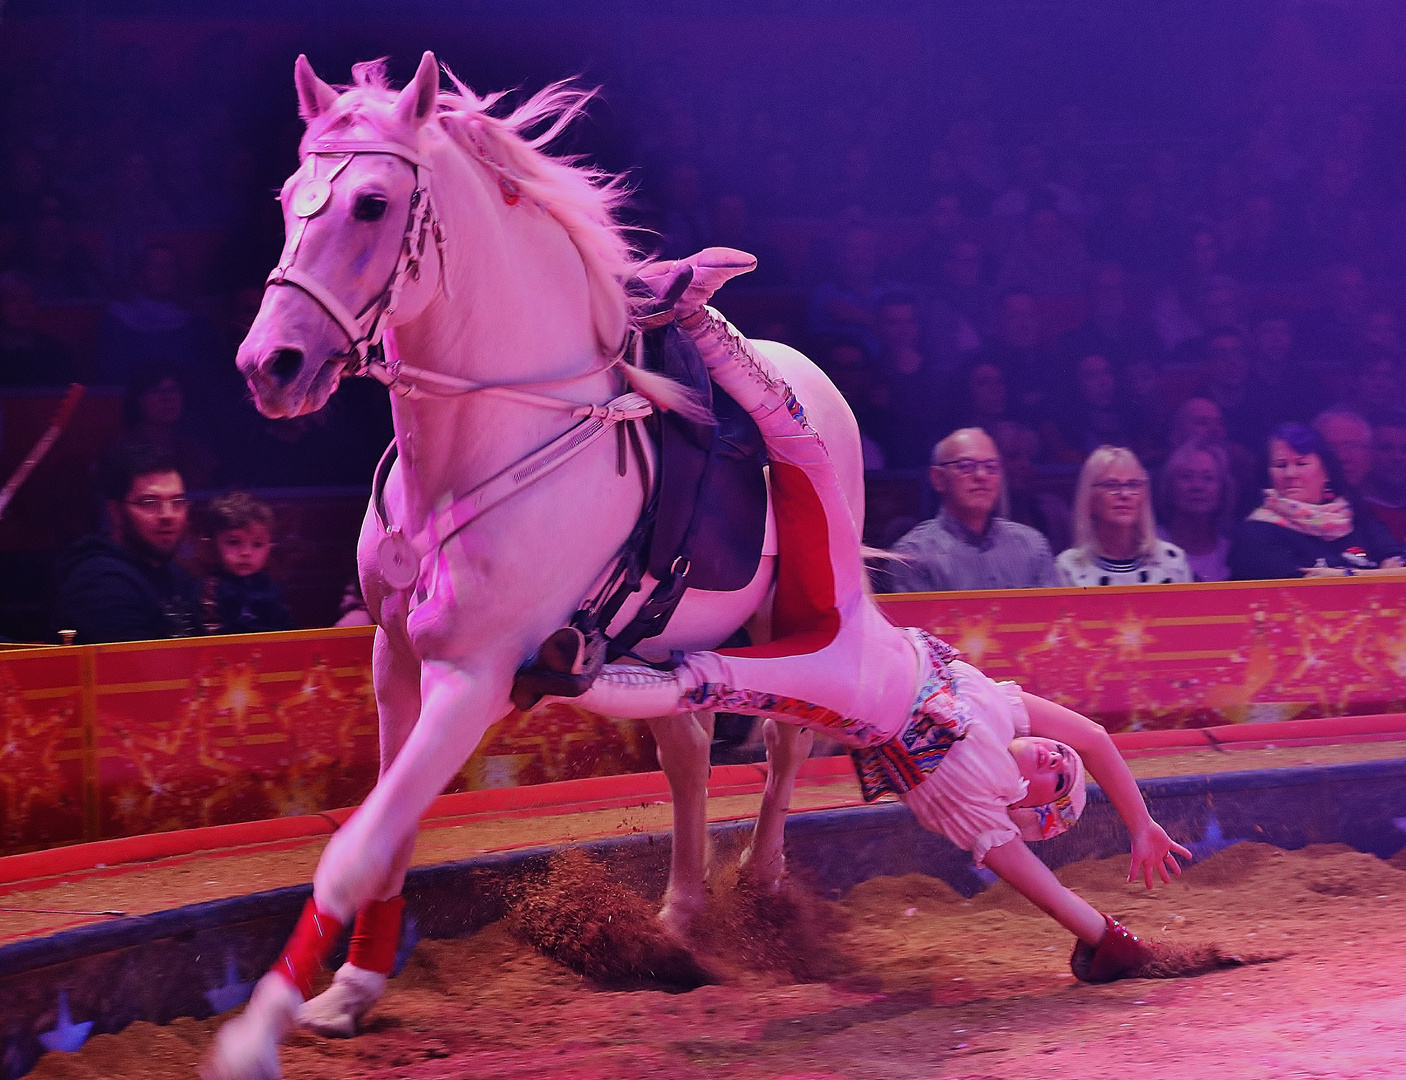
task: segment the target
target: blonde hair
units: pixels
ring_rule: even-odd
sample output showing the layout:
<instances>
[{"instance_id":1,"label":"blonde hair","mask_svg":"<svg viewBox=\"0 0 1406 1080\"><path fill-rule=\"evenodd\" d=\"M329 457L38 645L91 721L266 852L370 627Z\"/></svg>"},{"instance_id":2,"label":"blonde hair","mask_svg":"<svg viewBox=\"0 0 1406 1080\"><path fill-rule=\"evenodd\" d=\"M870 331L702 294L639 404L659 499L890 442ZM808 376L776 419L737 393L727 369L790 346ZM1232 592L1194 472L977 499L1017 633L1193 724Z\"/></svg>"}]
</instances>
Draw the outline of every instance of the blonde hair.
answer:
<instances>
[{"instance_id":1,"label":"blonde hair","mask_svg":"<svg viewBox=\"0 0 1406 1080\"><path fill-rule=\"evenodd\" d=\"M1085 461L1078 480L1073 511L1074 547L1088 560L1100 554L1092 511L1094 487L1113 467L1120 465L1132 465L1146 483L1149 479L1147 471L1131 450L1125 447L1103 445L1094 450ZM1138 550L1141 555L1150 554L1156 541L1156 527L1152 504L1152 494L1150 488L1144 491Z\"/></svg>"}]
</instances>

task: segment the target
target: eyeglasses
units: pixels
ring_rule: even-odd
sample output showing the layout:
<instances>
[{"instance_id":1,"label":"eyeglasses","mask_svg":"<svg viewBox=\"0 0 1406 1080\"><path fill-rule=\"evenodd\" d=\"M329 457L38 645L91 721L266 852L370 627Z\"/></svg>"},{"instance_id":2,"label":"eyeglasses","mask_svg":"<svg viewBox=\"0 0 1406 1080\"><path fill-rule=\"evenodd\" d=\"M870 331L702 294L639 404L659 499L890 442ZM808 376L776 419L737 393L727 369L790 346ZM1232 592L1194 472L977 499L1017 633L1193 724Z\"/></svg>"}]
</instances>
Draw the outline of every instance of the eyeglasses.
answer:
<instances>
[{"instance_id":1,"label":"eyeglasses","mask_svg":"<svg viewBox=\"0 0 1406 1080\"><path fill-rule=\"evenodd\" d=\"M179 512L185 510L190 503L186 496L177 496L168 498L150 497L151 496L133 500L125 500L127 505L147 513L155 513L169 507L172 511Z\"/></svg>"},{"instance_id":2,"label":"eyeglasses","mask_svg":"<svg viewBox=\"0 0 1406 1080\"><path fill-rule=\"evenodd\" d=\"M1147 488L1147 481L1142 479L1131 479L1123 481L1100 481L1095 483L1093 487L1107 494L1114 495L1121 493L1132 494L1139 494Z\"/></svg>"},{"instance_id":3,"label":"eyeglasses","mask_svg":"<svg viewBox=\"0 0 1406 1080\"><path fill-rule=\"evenodd\" d=\"M937 463L941 467L948 467L955 468L962 477L970 477L981 471L991 475L999 475L1002 470L1000 458L984 459L961 458Z\"/></svg>"}]
</instances>

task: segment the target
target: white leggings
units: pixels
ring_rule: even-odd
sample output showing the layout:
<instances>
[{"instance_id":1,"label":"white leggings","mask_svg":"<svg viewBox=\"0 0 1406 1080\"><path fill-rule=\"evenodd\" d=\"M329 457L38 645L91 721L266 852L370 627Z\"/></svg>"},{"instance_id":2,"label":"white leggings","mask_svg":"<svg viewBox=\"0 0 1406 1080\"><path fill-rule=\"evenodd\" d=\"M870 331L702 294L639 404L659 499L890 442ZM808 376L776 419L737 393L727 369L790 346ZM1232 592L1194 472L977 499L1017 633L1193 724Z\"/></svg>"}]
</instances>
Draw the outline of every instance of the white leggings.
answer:
<instances>
[{"instance_id":1,"label":"white leggings","mask_svg":"<svg viewBox=\"0 0 1406 1080\"><path fill-rule=\"evenodd\" d=\"M711 309L706 309L699 324L689 329L712 376L756 421L767 446L778 543L777 580L772 622L775 640L760 646L688 654L676 669L666 672L635 665L608 664L591 688L574 703L619 719L646 718L706 708L770 717L816 730L852 747L871 746L894 737L909 719L920 677L926 671L907 635L884 618L866 587L860 539L825 445L806 420L803 407L769 361Z\"/></svg>"}]
</instances>

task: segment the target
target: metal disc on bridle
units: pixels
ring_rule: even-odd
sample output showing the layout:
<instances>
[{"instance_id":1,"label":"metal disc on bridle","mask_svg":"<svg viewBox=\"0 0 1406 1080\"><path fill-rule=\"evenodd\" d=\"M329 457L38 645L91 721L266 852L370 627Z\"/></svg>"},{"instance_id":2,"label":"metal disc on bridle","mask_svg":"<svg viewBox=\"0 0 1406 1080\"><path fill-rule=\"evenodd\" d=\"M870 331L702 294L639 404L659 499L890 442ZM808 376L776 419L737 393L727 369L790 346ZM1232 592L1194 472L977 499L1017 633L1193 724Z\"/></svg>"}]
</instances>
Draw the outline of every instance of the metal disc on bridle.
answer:
<instances>
[{"instance_id":1,"label":"metal disc on bridle","mask_svg":"<svg viewBox=\"0 0 1406 1080\"><path fill-rule=\"evenodd\" d=\"M324 208L332 195L332 186L329 180L321 178L314 178L306 181L299 186L293 197L292 209L299 218L308 218L316 214Z\"/></svg>"},{"instance_id":2,"label":"metal disc on bridle","mask_svg":"<svg viewBox=\"0 0 1406 1080\"><path fill-rule=\"evenodd\" d=\"M400 590L408 589L415 585L419 576L419 559L411 542L400 531L393 531L381 539L378 545L378 558L383 579L393 588Z\"/></svg>"}]
</instances>

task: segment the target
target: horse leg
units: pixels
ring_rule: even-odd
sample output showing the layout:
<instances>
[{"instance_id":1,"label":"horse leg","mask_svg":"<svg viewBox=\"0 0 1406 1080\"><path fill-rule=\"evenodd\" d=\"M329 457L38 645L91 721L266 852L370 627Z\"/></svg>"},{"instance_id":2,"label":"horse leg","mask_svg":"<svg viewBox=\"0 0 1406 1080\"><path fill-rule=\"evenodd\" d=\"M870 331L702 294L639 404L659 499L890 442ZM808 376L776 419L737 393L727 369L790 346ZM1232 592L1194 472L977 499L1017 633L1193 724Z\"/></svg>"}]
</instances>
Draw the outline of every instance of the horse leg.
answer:
<instances>
[{"instance_id":1,"label":"horse leg","mask_svg":"<svg viewBox=\"0 0 1406 1080\"><path fill-rule=\"evenodd\" d=\"M656 741L658 761L669 782L673 806L673 825L669 879L659 918L668 930L682 938L692 919L702 911L706 901L706 879L708 855L707 817L707 790L713 722L713 713L699 712L649 719L648 723Z\"/></svg>"},{"instance_id":2,"label":"horse leg","mask_svg":"<svg viewBox=\"0 0 1406 1080\"><path fill-rule=\"evenodd\" d=\"M746 878L770 891L778 889L784 869L784 827L798 773L813 745L814 733L808 729L768 719L764 721L763 732L769 768L757 820L750 843L741 856L740 863Z\"/></svg>"},{"instance_id":3,"label":"horse leg","mask_svg":"<svg viewBox=\"0 0 1406 1080\"><path fill-rule=\"evenodd\" d=\"M443 661L428 661L423 664L421 684L422 711L408 738L361 807L331 838L320 859L314 878L314 893L280 961L260 981L245 1012L221 1029L201 1071L206 1080L276 1080L280 1075L277 1048L292 1026L315 972L333 946L344 923L370 901L395 892L405 871L400 861L413 841L421 817L481 740L489 726L507 712L512 665L505 663L501 673L472 672Z\"/></svg>"},{"instance_id":4,"label":"horse leg","mask_svg":"<svg viewBox=\"0 0 1406 1080\"><path fill-rule=\"evenodd\" d=\"M401 887L413 853L413 835L394 853L392 882L358 912L348 959L337 971L328 990L303 1004L298 1013L298 1024L326 1037L348 1038L355 1034L359 1020L382 997L399 941L401 925ZM379 628L373 646L373 677L379 720L380 758L379 775L384 776L414 727L420 711L419 662L401 628L401 633L394 637Z\"/></svg>"}]
</instances>

